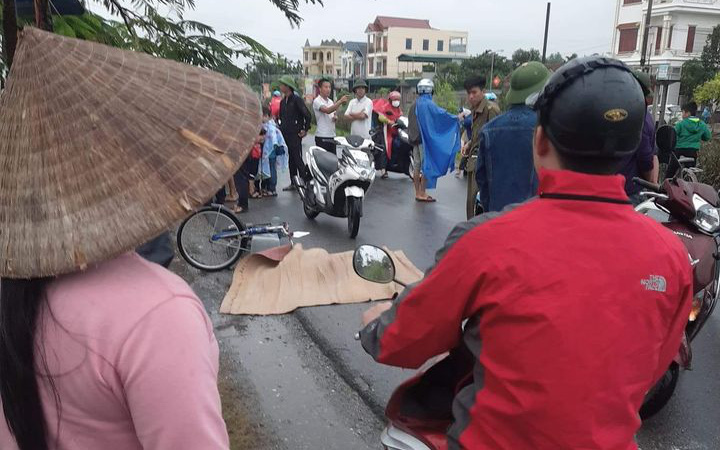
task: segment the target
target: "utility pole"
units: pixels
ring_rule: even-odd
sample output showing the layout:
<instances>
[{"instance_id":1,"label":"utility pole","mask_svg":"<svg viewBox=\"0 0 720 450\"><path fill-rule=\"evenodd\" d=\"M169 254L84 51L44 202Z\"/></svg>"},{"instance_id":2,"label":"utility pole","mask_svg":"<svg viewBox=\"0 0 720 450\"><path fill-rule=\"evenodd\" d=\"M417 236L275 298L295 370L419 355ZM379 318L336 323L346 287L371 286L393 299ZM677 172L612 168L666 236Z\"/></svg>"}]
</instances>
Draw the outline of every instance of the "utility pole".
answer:
<instances>
[{"instance_id":1,"label":"utility pole","mask_svg":"<svg viewBox=\"0 0 720 450\"><path fill-rule=\"evenodd\" d=\"M546 60L547 45L549 29L549 25L551 9L551 2L548 2L547 5L546 21L545 28L544 40L542 58L542 63L545 64Z\"/></svg>"},{"instance_id":2,"label":"utility pole","mask_svg":"<svg viewBox=\"0 0 720 450\"><path fill-rule=\"evenodd\" d=\"M648 7L644 30L643 38L642 42L641 57L640 64L643 71L649 72L649 68L646 68L646 63L648 43L652 12L653 4L653 0L648 0Z\"/></svg>"},{"instance_id":3,"label":"utility pole","mask_svg":"<svg viewBox=\"0 0 720 450\"><path fill-rule=\"evenodd\" d=\"M491 60L490 79L489 81L490 85L490 90L492 90L493 86L494 67L495 53L493 50L491 53Z\"/></svg>"}]
</instances>

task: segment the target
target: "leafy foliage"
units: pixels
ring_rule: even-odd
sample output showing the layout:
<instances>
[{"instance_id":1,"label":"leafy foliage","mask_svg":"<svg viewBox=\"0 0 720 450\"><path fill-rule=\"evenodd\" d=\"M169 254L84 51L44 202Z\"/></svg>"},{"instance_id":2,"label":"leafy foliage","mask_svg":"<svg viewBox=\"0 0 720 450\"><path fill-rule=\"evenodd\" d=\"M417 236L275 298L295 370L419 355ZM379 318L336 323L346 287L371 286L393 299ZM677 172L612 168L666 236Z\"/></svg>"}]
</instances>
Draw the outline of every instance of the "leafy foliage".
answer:
<instances>
[{"instance_id":1,"label":"leafy foliage","mask_svg":"<svg viewBox=\"0 0 720 450\"><path fill-rule=\"evenodd\" d=\"M688 61L683 66L681 80L681 94L688 98L692 96L697 88L713 78L720 69L720 25L714 27L713 32L709 35L700 58Z\"/></svg>"},{"instance_id":2,"label":"leafy foliage","mask_svg":"<svg viewBox=\"0 0 720 450\"><path fill-rule=\"evenodd\" d=\"M720 189L720 141L715 139L708 142L703 142L701 149L698 155L698 163L703 168L703 172L699 173L699 182L711 185L716 189Z\"/></svg>"},{"instance_id":3,"label":"leafy foliage","mask_svg":"<svg viewBox=\"0 0 720 450\"><path fill-rule=\"evenodd\" d=\"M232 77L241 77L247 73L235 64L238 57L261 58L275 58L270 51L251 37L240 33L217 34L211 26L184 18L185 11L195 9L195 0L92 0L107 9L117 20L106 20L100 16L89 13L79 17L67 16L53 16L54 32L67 36L95 41L122 48L148 53L152 55L202 67L220 72ZM323 0L267 0L284 14L292 26L298 26L302 20L297 10L302 3L323 5ZM0 61L0 80L5 72L5 64Z\"/></svg>"},{"instance_id":4,"label":"leafy foliage","mask_svg":"<svg viewBox=\"0 0 720 450\"><path fill-rule=\"evenodd\" d=\"M296 76L302 74L302 63L299 61L291 61L285 57L278 53L268 57L262 56L255 56L251 58L251 62L245 66L246 78L248 85L255 87L259 86L263 83L269 82L271 83L283 75L291 75ZM270 86L274 89L277 86Z\"/></svg>"},{"instance_id":5,"label":"leafy foliage","mask_svg":"<svg viewBox=\"0 0 720 450\"><path fill-rule=\"evenodd\" d=\"M519 49L514 52L512 56L512 61L515 68L527 62L534 61L541 61L541 54L539 50L533 48L529 50Z\"/></svg>"},{"instance_id":6,"label":"leafy foliage","mask_svg":"<svg viewBox=\"0 0 720 450\"><path fill-rule=\"evenodd\" d=\"M436 104L444 108L453 114L457 113L460 105L460 103L455 91L451 84L443 80L436 80L435 83L434 96L434 100Z\"/></svg>"},{"instance_id":7,"label":"leafy foliage","mask_svg":"<svg viewBox=\"0 0 720 450\"><path fill-rule=\"evenodd\" d=\"M698 104L709 103L713 103L717 104L720 100L720 72L712 79L699 86L694 92L694 99Z\"/></svg>"}]
</instances>

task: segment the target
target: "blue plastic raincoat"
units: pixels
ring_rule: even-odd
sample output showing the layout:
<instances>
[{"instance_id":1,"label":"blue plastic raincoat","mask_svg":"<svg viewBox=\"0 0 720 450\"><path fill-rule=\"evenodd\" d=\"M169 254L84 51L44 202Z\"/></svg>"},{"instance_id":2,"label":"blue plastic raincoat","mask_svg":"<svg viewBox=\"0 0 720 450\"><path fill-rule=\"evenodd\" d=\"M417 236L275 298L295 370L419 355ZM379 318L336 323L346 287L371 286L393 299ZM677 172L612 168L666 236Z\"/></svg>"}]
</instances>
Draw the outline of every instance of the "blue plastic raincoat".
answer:
<instances>
[{"instance_id":1,"label":"blue plastic raincoat","mask_svg":"<svg viewBox=\"0 0 720 450\"><path fill-rule=\"evenodd\" d=\"M456 116L435 104L432 100L432 95L424 94L419 96L416 102L416 114L424 148L423 175L426 179L427 189L434 189L438 179L454 169L454 163L456 155L460 148L461 138L459 122Z\"/></svg>"}]
</instances>

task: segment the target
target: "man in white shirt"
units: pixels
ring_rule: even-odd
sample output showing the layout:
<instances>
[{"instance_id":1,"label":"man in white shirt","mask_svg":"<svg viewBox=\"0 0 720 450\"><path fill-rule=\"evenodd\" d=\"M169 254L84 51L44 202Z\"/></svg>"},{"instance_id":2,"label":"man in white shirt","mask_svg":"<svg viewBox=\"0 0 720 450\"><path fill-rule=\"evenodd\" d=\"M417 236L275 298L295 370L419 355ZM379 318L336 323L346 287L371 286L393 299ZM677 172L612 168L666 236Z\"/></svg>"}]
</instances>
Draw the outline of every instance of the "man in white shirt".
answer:
<instances>
[{"instance_id":1,"label":"man in white shirt","mask_svg":"<svg viewBox=\"0 0 720 450\"><path fill-rule=\"evenodd\" d=\"M372 101L366 95L368 88L367 84L362 80L358 80L353 88L356 98L350 101L345 114L346 118L352 121L351 128L351 135L356 135L368 139L370 138L371 121L373 106Z\"/></svg>"},{"instance_id":2,"label":"man in white shirt","mask_svg":"<svg viewBox=\"0 0 720 450\"><path fill-rule=\"evenodd\" d=\"M327 78L323 78L318 82L319 94L313 102L313 110L316 118L317 128L315 135L315 141L316 145L330 152L335 153L336 149L336 145L334 139L336 135L335 128L335 123L337 119L336 112L340 106L348 101L348 97L344 96L334 103L329 97L331 90L331 81Z\"/></svg>"}]
</instances>

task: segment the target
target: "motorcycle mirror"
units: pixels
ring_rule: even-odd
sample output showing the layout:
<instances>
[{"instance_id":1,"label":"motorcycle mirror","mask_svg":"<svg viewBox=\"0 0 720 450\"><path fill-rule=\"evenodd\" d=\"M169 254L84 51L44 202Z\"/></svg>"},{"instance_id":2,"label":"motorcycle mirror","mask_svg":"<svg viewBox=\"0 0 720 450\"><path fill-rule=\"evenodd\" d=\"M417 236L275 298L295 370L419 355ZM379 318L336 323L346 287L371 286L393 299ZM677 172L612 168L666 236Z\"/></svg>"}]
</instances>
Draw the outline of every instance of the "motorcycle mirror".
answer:
<instances>
[{"instance_id":1,"label":"motorcycle mirror","mask_svg":"<svg viewBox=\"0 0 720 450\"><path fill-rule=\"evenodd\" d=\"M357 275L366 280L377 283L384 284L390 283L394 281L396 271L394 263L389 254L384 250L378 247L371 245L362 245L355 250L353 257L353 267Z\"/></svg>"},{"instance_id":2,"label":"motorcycle mirror","mask_svg":"<svg viewBox=\"0 0 720 450\"><path fill-rule=\"evenodd\" d=\"M672 152L675 148L677 143L677 134L674 127L668 125L664 125L659 127L656 133L656 144L660 151L668 154Z\"/></svg>"}]
</instances>

